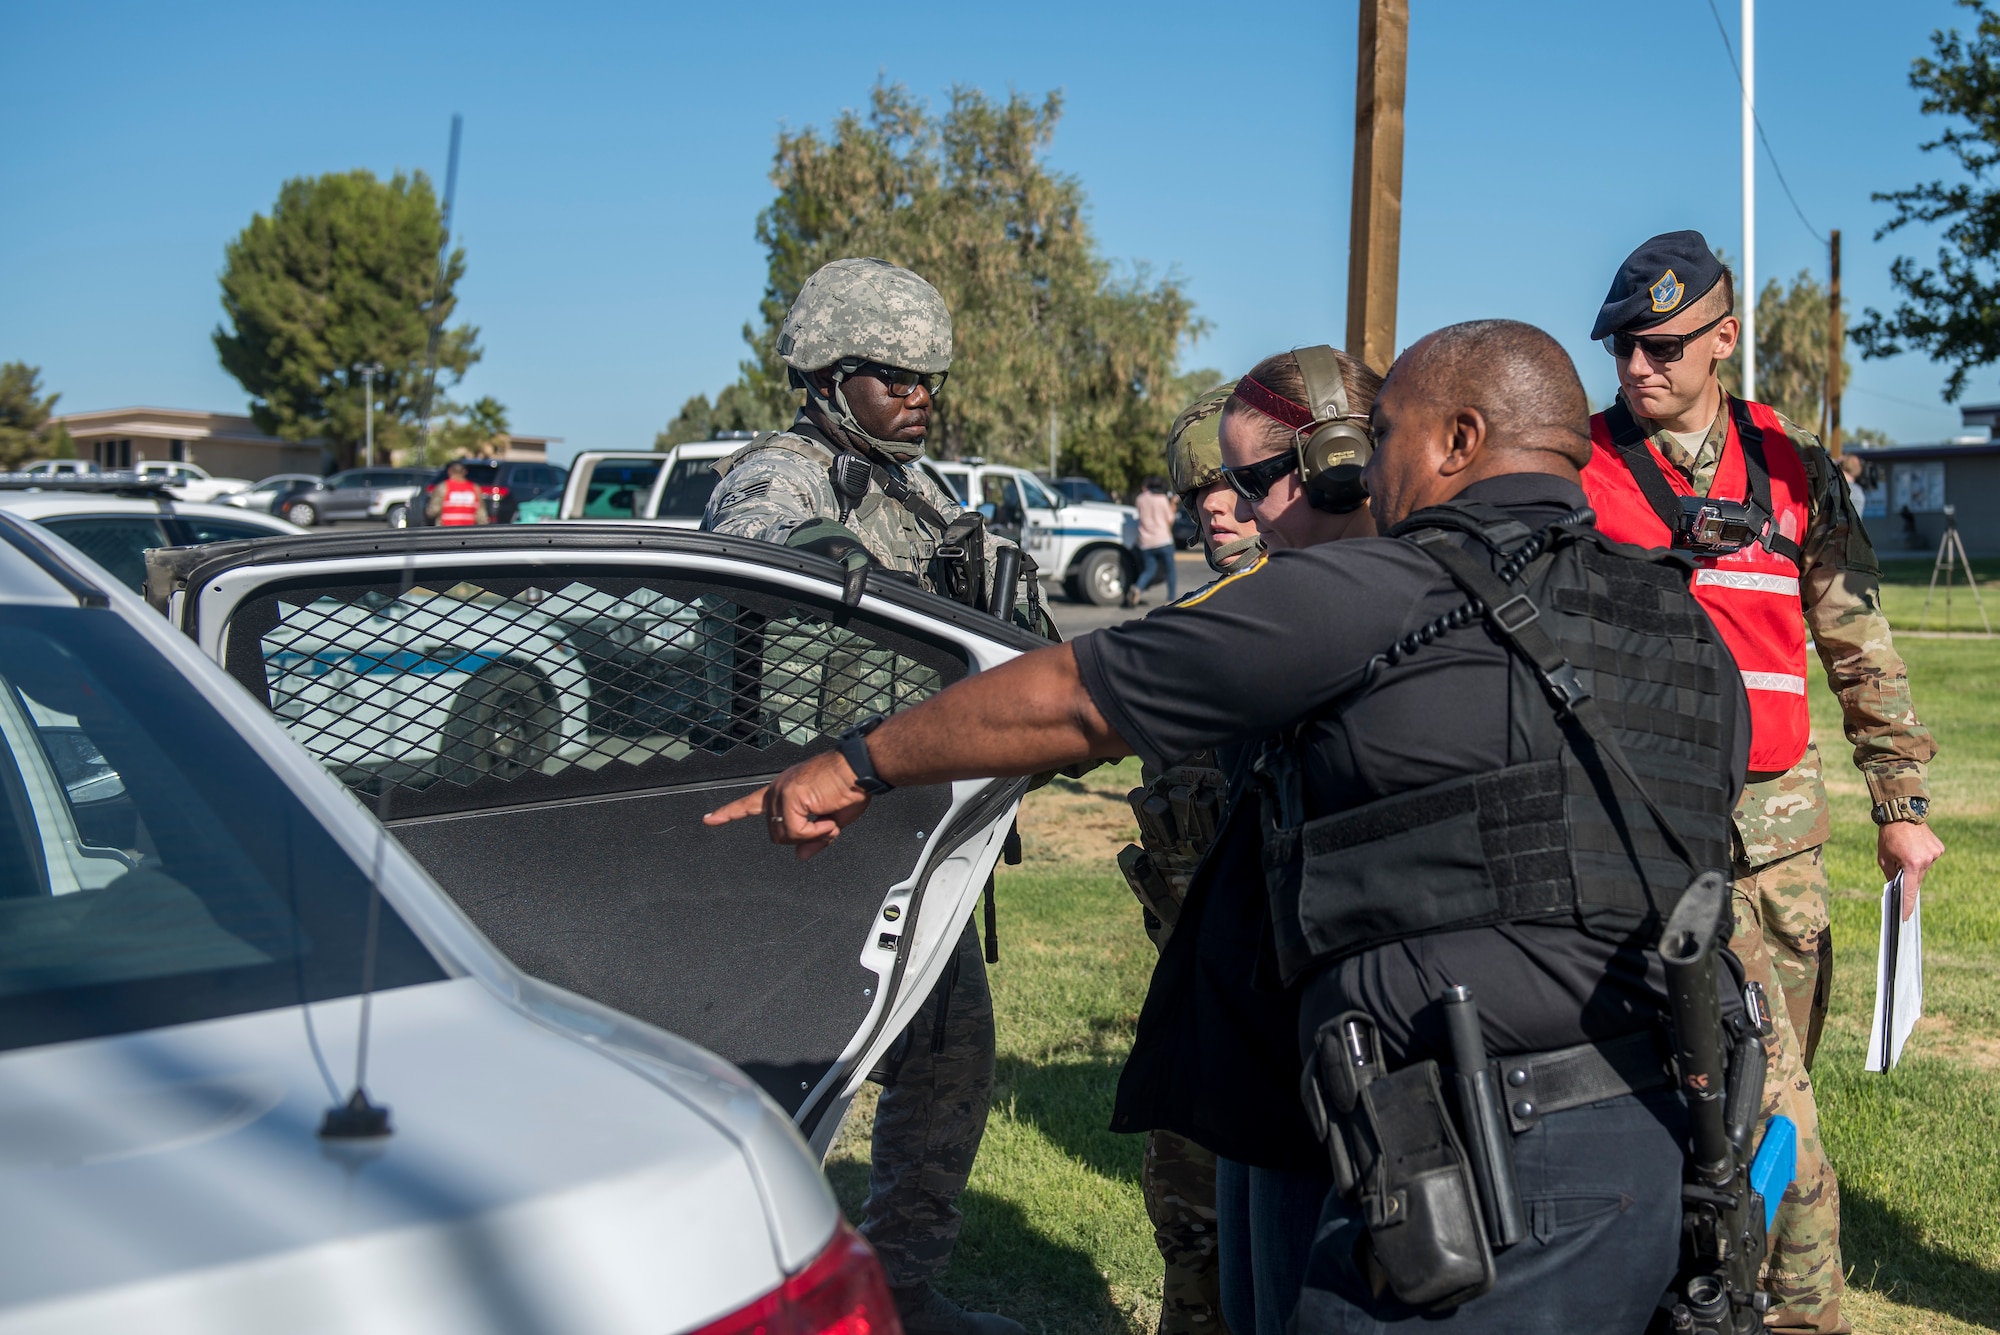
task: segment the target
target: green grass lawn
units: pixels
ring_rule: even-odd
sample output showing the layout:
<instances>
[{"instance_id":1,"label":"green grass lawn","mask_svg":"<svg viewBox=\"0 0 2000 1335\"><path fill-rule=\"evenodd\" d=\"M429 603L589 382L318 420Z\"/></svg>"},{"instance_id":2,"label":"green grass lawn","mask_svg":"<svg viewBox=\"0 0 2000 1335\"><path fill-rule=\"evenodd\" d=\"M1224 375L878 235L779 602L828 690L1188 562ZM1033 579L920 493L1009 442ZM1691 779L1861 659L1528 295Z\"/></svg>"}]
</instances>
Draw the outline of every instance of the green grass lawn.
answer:
<instances>
[{"instance_id":1,"label":"green grass lawn","mask_svg":"<svg viewBox=\"0 0 2000 1335\"><path fill-rule=\"evenodd\" d=\"M1865 791L1850 766L1831 695L1815 693L1815 728L1832 762L1835 839L1829 848L1837 954L1833 1012L1816 1065L1823 1129L1841 1177L1850 1317L1861 1332L2000 1330L2000 708L2000 642L1911 639L1904 643L1920 711L1945 746L1933 770L1938 830L1950 850L1925 886L1926 1013L1897 1070L1883 1077L1861 1072L1872 999L1879 890ZM1112 1097L1154 958L1130 895L1109 859L1131 825L1122 794L1137 782L1135 762L1032 794L1022 820L1028 861L1000 874L1002 962L992 970L1000 1045L999 1085L985 1142L964 1205L967 1229L942 1288L960 1300L1015 1315L1035 1334L1152 1332L1158 1314L1160 1267L1138 1190L1139 1140L1107 1132ZM864 1195L872 1086L852 1114L827 1168L842 1201L854 1215Z\"/></svg>"},{"instance_id":2,"label":"green grass lawn","mask_svg":"<svg viewBox=\"0 0 2000 1335\"><path fill-rule=\"evenodd\" d=\"M1914 630L1921 626L1928 631L1983 632L1989 622L1994 630L2000 630L2000 582L2000 558L1979 558L1972 563L1972 576L1977 580L1987 622L1981 620L1979 603L1968 588L1965 568L1960 565L1948 590L1941 572L1935 592L1930 591L1934 564L1933 557L1912 558L1900 556L1883 560L1882 594L1884 609L1896 630Z\"/></svg>"}]
</instances>

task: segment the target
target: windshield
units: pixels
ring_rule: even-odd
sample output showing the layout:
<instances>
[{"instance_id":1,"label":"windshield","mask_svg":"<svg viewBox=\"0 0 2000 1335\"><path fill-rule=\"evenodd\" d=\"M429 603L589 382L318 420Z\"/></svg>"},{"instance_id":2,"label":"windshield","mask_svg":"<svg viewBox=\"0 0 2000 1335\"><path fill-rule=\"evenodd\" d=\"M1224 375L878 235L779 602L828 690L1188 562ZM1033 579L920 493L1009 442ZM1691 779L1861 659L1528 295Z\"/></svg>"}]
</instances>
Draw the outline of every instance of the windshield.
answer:
<instances>
[{"instance_id":1,"label":"windshield","mask_svg":"<svg viewBox=\"0 0 2000 1335\"><path fill-rule=\"evenodd\" d=\"M1098 484L1089 478L1066 478L1058 480L1055 485L1070 502L1097 502L1110 503L1114 499Z\"/></svg>"},{"instance_id":2,"label":"windshield","mask_svg":"<svg viewBox=\"0 0 2000 1335\"><path fill-rule=\"evenodd\" d=\"M0 606L0 1050L183 1023L355 994L360 991L370 880L251 748L137 632L109 612ZM444 978L440 967L388 904L381 904L374 978L379 989Z\"/></svg>"},{"instance_id":3,"label":"windshield","mask_svg":"<svg viewBox=\"0 0 2000 1335\"><path fill-rule=\"evenodd\" d=\"M658 518L701 518L718 479L713 467L719 460L705 459L683 459L677 461L662 491L657 513Z\"/></svg>"}]
</instances>

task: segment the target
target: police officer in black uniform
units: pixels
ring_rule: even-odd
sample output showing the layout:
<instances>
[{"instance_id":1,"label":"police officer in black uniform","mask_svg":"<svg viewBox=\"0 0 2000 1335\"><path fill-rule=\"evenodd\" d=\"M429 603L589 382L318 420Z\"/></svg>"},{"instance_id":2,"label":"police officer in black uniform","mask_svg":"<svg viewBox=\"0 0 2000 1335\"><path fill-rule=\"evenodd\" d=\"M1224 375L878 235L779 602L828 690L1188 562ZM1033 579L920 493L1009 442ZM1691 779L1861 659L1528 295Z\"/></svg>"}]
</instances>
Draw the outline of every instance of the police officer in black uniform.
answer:
<instances>
[{"instance_id":1,"label":"police officer in black uniform","mask_svg":"<svg viewBox=\"0 0 2000 1335\"><path fill-rule=\"evenodd\" d=\"M1696 871L1727 866L1728 814L1742 783L1749 726L1741 681L1674 557L1606 543L1589 527L1577 470L1588 455L1587 402L1568 356L1544 332L1513 321L1480 321L1432 333L1400 358L1374 404L1369 501L1383 536L1276 554L1191 607L1170 609L979 673L885 724L865 725L709 821L763 815L774 839L816 853L886 787L1010 773L1135 752L1154 763L1225 742L1258 744L1257 768L1194 885L1144 1011L1120 1100L1146 1104L1147 1122L1171 1125L1191 1099L1229 1097L1210 1077L1219 1039L1179 996L1205 987L1188 926L1214 876L1249 873L1267 879L1270 939L1258 967L1292 998L1305 1104L1343 1187L1329 1194L1295 1321L1301 1335L1442 1323L1477 1331L1642 1332L1677 1272L1685 1115L1659 1040L1667 998L1656 948L1663 921ZM1445 1088L1486 1062L1461 1058L1469 1013L1471 1038L1505 1073L1514 1234L1499 1246L1472 1201L1494 1183L1471 1169ZM1237 1110L1289 1130L1301 1103Z\"/></svg>"}]
</instances>

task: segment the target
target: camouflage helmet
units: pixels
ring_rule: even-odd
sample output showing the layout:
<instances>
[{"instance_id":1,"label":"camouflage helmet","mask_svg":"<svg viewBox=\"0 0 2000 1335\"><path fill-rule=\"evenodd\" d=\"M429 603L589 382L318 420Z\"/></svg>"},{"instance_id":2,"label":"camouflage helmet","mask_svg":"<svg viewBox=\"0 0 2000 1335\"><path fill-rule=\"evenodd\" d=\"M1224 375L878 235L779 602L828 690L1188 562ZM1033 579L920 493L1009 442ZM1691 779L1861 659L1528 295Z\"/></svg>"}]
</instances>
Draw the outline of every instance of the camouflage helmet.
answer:
<instances>
[{"instance_id":1,"label":"camouflage helmet","mask_svg":"<svg viewBox=\"0 0 2000 1335\"><path fill-rule=\"evenodd\" d=\"M913 271L873 258L847 258L826 263L806 280L779 330L775 350L794 374L824 369L845 358L857 358L916 372L947 372L952 360L952 320L943 298L933 286Z\"/></svg>"},{"instance_id":2,"label":"camouflage helmet","mask_svg":"<svg viewBox=\"0 0 2000 1335\"><path fill-rule=\"evenodd\" d=\"M1204 393L1181 412L1172 425L1166 443L1166 459L1171 489L1184 497L1220 479L1222 464L1219 442L1220 413L1237 382L1231 381Z\"/></svg>"}]
</instances>

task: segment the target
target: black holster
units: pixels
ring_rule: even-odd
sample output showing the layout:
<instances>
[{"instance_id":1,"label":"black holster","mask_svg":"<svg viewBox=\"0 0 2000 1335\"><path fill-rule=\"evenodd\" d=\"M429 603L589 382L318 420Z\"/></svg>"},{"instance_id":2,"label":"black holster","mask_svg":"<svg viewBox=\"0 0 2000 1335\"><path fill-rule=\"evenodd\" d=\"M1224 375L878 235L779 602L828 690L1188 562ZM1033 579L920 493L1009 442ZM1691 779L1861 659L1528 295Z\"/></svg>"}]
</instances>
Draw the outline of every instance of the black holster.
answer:
<instances>
[{"instance_id":1,"label":"black holster","mask_svg":"<svg viewBox=\"0 0 2000 1335\"><path fill-rule=\"evenodd\" d=\"M1491 1289L1496 1273L1468 1156L1454 1126L1435 1062L1428 1060L1385 1074L1374 1023L1364 1012L1349 1011L1320 1026L1302 1083L1308 1111L1327 1146L1338 1188L1361 1207L1368 1234L1369 1267L1372 1278L1409 1306L1432 1311L1455 1307Z\"/></svg>"},{"instance_id":2,"label":"black holster","mask_svg":"<svg viewBox=\"0 0 2000 1335\"><path fill-rule=\"evenodd\" d=\"M965 512L954 519L943 532L931 558L933 587L940 593L964 604L984 610L988 603L986 556L986 534L983 516L975 512Z\"/></svg>"}]
</instances>

